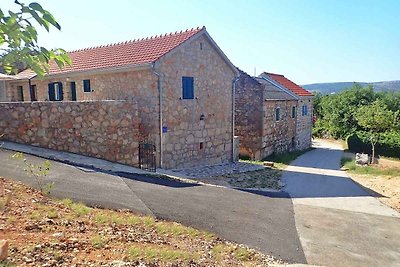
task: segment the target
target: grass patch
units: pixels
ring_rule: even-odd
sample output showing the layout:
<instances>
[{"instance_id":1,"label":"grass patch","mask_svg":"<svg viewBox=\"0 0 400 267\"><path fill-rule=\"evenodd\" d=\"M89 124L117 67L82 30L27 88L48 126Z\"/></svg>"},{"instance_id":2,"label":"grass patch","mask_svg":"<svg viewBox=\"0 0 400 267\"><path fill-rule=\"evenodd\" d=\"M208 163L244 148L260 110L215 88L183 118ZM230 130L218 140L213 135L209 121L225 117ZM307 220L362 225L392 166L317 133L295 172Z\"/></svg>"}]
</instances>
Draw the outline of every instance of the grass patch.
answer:
<instances>
[{"instance_id":1,"label":"grass patch","mask_svg":"<svg viewBox=\"0 0 400 267\"><path fill-rule=\"evenodd\" d=\"M243 261L247 261L251 260L252 254L248 249L240 247L237 248L237 249L233 251L233 254L237 260Z\"/></svg>"},{"instance_id":2,"label":"grass patch","mask_svg":"<svg viewBox=\"0 0 400 267\"><path fill-rule=\"evenodd\" d=\"M128 248L127 252L129 260L135 260L142 259L151 262L157 260L164 262L190 261L191 260L197 258L196 255L182 250L178 250L166 248L161 248L149 246L141 246L135 245Z\"/></svg>"},{"instance_id":3,"label":"grass patch","mask_svg":"<svg viewBox=\"0 0 400 267\"><path fill-rule=\"evenodd\" d=\"M108 223L108 219L109 219L108 215L102 212L98 212L100 213L96 213L93 219L94 219L96 223L101 225L104 224Z\"/></svg>"},{"instance_id":4,"label":"grass patch","mask_svg":"<svg viewBox=\"0 0 400 267\"><path fill-rule=\"evenodd\" d=\"M385 176L393 176L391 177L399 176L400 170L400 169L396 168L381 168L378 166L360 166L356 165L354 159L347 158L342 156L341 161L341 165L349 170L349 172L364 175Z\"/></svg>"},{"instance_id":5,"label":"grass patch","mask_svg":"<svg viewBox=\"0 0 400 267\"><path fill-rule=\"evenodd\" d=\"M47 212L47 218L51 219L55 219L58 218L58 213L56 209L52 208Z\"/></svg>"},{"instance_id":6,"label":"grass patch","mask_svg":"<svg viewBox=\"0 0 400 267\"><path fill-rule=\"evenodd\" d=\"M138 225L142 223L142 221L140 217L138 216L132 216L134 215L130 216L126 219L126 223L129 225Z\"/></svg>"},{"instance_id":7,"label":"grass patch","mask_svg":"<svg viewBox=\"0 0 400 267\"><path fill-rule=\"evenodd\" d=\"M7 221L8 224L15 224L13 223L17 222L17 218L14 216L8 216Z\"/></svg>"},{"instance_id":8,"label":"grass patch","mask_svg":"<svg viewBox=\"0 0 400 267\"><path fill-rule=\"evenodd\" d=\"M91 239L91 242L92 246L98 249L103 248L105 244L106 239L99 235L95 236Z\"/></svg>"},{"instance_id":9,"label":"grass patch","mask_svg":"<svg viewBox=\"0 0 400 267\"><path fill-rule=\"evenodd\" d=\"M42 213L39 211L35 211L37 210L33 211L32 211L29 216L30 219L37 221L41 220L43 217Z\"/></svg>"},{"instance_id":10,"label":"grass patch","mask_svg":"<svg viewBox=\"0 0 400 267\"><path fill-rule=\"evenodd\" d=\"M154 218L150 216L144 216L146 217L142 217L142 221L145 226L148 227L154 227L156 226L156 222Z\"/></svg>"},{"instance_id":11,"label":"grass patch","mask_svg":"<svg viewBox=\"0 0 400 267\"><path fill-rule=\"evenodd\" d=\"M313 150L313 148L308 148L310 149L301 150L297 150L290 152L285 153L281 153L273 154L269 156L264 159L266 161L272 161L277 164L277 167L282 166L288 165L294 160L298 157L309 151Z\"/></svg>"},{"instance_id":12,"label":"grass patch","mask_svg":"<svg viewBox=\"0 0 400 267\"><path fill-rule=\"evenodd\" d=\"M76 217L79 217L84 216L90 213L92 209L86 206L85 204L81 203L76 203L69 199L65 199L61 201L62 203L73 211Z\"/></svg>"},{"instance_id":13,"label":"grass patch","mask_svg":"<svg viewBox=\"0 0 400 267\"><path fill-rule=\"evenodd\" d=\"M0 267L17 267L17 265L8 261L9 260L2 260L4 261L0 261Z\"/></svg>"},{"instance_id":14,"label":"grass patch","mask_svg":"<svg viewBox=\"0 0 400 267\"><path fill-rule=\"evenodd\" d=\"M226 256L232 252L232 248L228 245L222 244L216 244L212 249L212 255L216 261L222 261Z\"/></svg>"}]
</instances>

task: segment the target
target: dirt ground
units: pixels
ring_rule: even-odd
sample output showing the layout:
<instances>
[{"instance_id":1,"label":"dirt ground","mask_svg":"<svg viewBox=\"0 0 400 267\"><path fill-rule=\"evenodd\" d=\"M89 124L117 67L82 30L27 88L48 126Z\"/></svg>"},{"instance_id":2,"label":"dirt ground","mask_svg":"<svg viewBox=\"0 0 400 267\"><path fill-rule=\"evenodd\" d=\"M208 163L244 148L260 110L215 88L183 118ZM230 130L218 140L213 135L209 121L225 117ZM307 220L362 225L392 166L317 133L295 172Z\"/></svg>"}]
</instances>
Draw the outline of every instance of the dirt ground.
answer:
<instances>
[{"instance_id":1,"label":"dirt ground","mask_svg":"<svg viewBox=\"0 0 400 267\"><path fill-rule=\"evenodd\" d=\"M400 160L393 159L387 158L380 158L377 168L384 169L389 168L387 169L398 168L399 170L398 175L392 176L383 176L367 175L359 174L348 172L351 178L363 186L377 193L382 196L377 197L380 201L400 212ZM355 154L350 152L344 152L344 157L355 159ZM342 141L334 140L323 140L326 141L333 142L339 144L345 145Z\"/></svg>"},{"instance_id":2,"label":"dirt ground","mask_svg":"<svg viewBox=\"0 0 400 267\"><path fill-rule=\"evenodd\" d=\"M9 179L0 178L0 238L9 241L8 257L6 261L0 261L0 266L152 266L267 266L284 263L270 256L265 255L241 245L225 241L210 233L181 225L177 223L164 221L148 216L139 216L127 211L117 211L87 207L80 203L75 203L68 199L58 200L47 197L36 190Z\"/></svg>"},{"instance_id":3,"label":"dirt ground","mask_svg":"<svg viewBox=\"0 0 400 267\"><path fill-rule=\"evenodd\" d=\"M400 168L399 170L399 176L395 177L381 176L377 176L363 175L351 173L350 176L354 180L365 187L370 189L383 196L382 197L378 197L380 201L389 206L400 212Z\"/></svg>"}]
</instances>

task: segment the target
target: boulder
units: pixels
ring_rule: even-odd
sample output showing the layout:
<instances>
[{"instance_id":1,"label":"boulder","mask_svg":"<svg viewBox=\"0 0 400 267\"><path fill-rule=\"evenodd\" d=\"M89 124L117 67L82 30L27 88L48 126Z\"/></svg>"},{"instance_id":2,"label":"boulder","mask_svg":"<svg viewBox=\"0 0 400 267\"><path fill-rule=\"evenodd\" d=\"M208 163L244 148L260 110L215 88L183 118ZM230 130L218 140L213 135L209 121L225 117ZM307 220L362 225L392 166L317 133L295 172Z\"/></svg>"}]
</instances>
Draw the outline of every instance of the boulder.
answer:
<instances>
[{"instance_id":1,"label":"boulder","mask_svg":"<svg viewBox=\"0 0 400 267\"><path fill-rule=\"evenodd\" d=\"M355 159L355 163L359 165L367 165L369 162L369 158L368 154L360 153L356 153Z\"/></svg>"},{"instance_id":2,"label":"boulder","mask_svg":"<svg viewBox=\"0 0 400 267\"><path fill-rule=\"evenodd\" d=\"M6 260L7 256L8 256L8 252L9 242L6 240L0 240L0 261L2 261Z\"/></svg>"}]
</instances>

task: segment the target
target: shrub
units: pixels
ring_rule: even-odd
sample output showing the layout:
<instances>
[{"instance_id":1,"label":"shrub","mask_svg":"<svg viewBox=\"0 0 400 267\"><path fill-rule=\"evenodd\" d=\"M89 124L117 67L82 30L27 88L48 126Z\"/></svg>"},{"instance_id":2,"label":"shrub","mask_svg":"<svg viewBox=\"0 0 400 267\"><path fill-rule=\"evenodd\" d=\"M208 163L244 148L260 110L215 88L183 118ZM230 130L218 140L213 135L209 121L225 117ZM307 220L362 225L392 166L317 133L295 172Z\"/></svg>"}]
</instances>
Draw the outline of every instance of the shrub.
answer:
<instances>
[{"instance_id":1,"label":"shrub","mask_svg":"<svg viewBox=\"0 0 400 267\"><path fill-rule=\"evenodd\" d=\"M396 131L391 131L380 134L378 142L376 148L377 153L382 156L393 157L400 158L400 132ZM346 140L349 150L356 153L364 153L371 154L372 149L370 144L366 132L358 131L348 136Z\"/></svg>"}]
</instances>

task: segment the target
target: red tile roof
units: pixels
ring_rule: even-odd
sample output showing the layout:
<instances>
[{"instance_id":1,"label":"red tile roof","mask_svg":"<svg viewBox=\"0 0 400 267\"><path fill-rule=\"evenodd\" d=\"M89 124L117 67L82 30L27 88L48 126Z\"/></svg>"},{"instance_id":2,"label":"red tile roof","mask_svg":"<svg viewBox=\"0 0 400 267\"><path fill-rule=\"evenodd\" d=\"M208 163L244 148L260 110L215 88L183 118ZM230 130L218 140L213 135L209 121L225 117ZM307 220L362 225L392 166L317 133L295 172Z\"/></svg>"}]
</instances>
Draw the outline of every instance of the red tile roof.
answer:
<instances>
[{"instance_id":1,"label":"red tile roof","mask_svg":"<svg viewBox=\"0 0 400 267\"><path fill-rule=\"evenodd\" d=\"M68 53L72 61L72 66L65 66L61 71L53 61L50 65L49 74L54 74L74 72L125 66L130 65L138 65L153 62L204 29L199 27L178 32L151 37L134 40L113 44L105 45L77 50ZM35 75L32 71L28 69L18 75L24 77L23 73Z\"/></svg>"},{"instance_id":2,"label":"red tile roof","mask_svg":"<svg viewBox=\"0 0 400 267\"><path fill-rule=\"evenodd\" d=\"M269 76L269 77L277 82L295 94L299 96L313 96L313 94L295 83L288 79L283 75L278 74L270 73L265 72L265 74Z\"/></svg>"}]
</instances>

